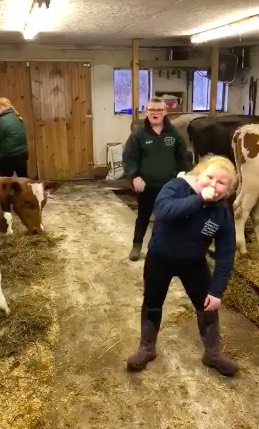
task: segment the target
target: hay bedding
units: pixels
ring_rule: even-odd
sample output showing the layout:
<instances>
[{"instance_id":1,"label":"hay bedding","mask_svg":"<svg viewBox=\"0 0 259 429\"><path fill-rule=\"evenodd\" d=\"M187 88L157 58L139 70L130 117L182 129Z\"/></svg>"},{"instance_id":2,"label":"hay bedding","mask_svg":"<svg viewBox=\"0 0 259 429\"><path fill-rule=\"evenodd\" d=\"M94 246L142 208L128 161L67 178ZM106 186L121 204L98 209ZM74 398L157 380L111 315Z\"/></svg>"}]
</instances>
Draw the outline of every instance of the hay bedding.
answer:
<instances>
[{"instance_id":1,"label":"hay bedding","mask_svg":"<svg viewBox=\"0 0 259 429\"><path fill-rule=\"evenodd\" d=\"M248 221L247 224L246 229L251 239L251 243L246 244L250 257L248 258L240 258L238 254L236 254L234 272L230 281L224 297L224 303L227 307L237 311L244 315L258 327L259 327L259 247L258 242L250 221Z\"/></svg>"},{"instance_id":2,"label":"hay bedding","mask_svg":"<svg viewBox=\"0 0 259 429\"><path fill-rule=\"evenodd\" d=\"M58 261L55 255L55 248L58 241L63 238L47 234L43 236L29 236L22 232L19 221L14 220L14 235L8 237L7 241L0 247L0 266L2 273L2 287L11 311L11 316L0 318L0 426L4 428L27 429L35 427L42 410L43 405L47 397L51 381L52 365L52 357L51 348L57 337L58 327L51 303L51 290L42 287L42 281L54 275L56 271L62 269L62 260Z\"/></svg>"}]
</instances>

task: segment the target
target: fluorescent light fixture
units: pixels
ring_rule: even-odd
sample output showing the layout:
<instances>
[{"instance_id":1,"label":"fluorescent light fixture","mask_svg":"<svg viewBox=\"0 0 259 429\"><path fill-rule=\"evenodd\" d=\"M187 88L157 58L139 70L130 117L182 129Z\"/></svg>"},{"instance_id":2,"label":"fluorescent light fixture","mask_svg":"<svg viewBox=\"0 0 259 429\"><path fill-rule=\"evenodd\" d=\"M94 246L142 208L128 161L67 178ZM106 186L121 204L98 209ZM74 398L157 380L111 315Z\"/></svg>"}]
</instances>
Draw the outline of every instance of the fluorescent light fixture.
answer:
<instances>
[{"instance_id":1,"label":"fluorescent light fixture","mask_svg":"<svg viewBox=\"0 0 259 429\"><path fill-rule=\"evenodd\" d=\"M237 35L238 36L244 34L251 33L259 30L259 14L233 23L222 26L209 30L195 34L191 36L191 43L196 44L202 43L210 41L229 37Z\"/></svg>"},{"instance_id":2,"label":"fluorescent light fixture","mask_svg":"<svg viewBox=\"0 0 259 429\"><path fill-rule=\"evenodd\" d=\"M26 23L22 33L23 33L24 39L29 40L33 39L39 32L44 31L49 31L50 23L51 25L49 14L49 7L48 9L45 3L40 4L36 2L35 2L32 9L30 14L29 15Z\"/></svg>"}]
</instances>

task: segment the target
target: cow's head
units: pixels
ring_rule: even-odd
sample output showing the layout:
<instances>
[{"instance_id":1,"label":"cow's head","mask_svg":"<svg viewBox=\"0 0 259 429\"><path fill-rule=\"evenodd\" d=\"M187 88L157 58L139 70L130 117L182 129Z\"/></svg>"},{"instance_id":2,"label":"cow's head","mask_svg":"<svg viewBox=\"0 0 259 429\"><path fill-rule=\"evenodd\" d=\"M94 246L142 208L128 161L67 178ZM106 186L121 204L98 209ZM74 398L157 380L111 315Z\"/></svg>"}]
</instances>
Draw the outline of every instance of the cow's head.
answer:
<instances>
[{"instance_id":1,"label":"cow's head","mask_svg":"<svg viewBox=\"0 0 259 429\"><path fill-rule=\"evenodd\" d=\"M43 232L44 229L42 223L42 211L47 201L48 194L57 190L62 185L58 182L50 181L46 182L42 182L30 180L30 179L14 177L10 178L0 177L1 188L0 197L2 209L4 211L10 212L12 208L26 227L30 233L37 234Z\"/></svg>"}]
</instances>

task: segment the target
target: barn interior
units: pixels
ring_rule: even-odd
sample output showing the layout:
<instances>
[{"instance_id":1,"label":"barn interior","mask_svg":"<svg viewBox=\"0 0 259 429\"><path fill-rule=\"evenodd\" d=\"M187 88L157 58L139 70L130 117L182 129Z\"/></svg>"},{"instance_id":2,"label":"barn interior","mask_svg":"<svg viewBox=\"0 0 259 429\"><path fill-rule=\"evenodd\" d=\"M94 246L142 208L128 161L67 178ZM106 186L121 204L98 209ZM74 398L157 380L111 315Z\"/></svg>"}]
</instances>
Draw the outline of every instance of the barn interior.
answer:
<instances>
[{"instance_id":1,"label":"barn interior","mask_svg":"<svg viewBox=\"0 0 259 429\"><path fill-rule=\"evenodd\" d=\"M224 349L241 363L241 374L233 380L224 379L199 364L202 348L197 335L194 313L178 279L173 280L165 308L159 346L159 357L145 373L131 377L125 370L126 359L134 349L139 338L139 320L142 297L142 276L144 256L152 226L151 221L141 261L133 263L128 260L136 214L136 198L122 169L121 152L130 132L144 121L147 100L155 95L166 100L170 119L192 114L220 117L230 115L259 115L256 85L259 78L259 8L257 0L241 1L212 0L205 5L203 0L105 0L0 0L0 96L9 98L26 122L29 156L29 177L41 181L58 179L63 185L48 202L43 214L47 237L45 242L18 237L24 246L20 255L15 233L0 258L3 273L7 276L5 294L13 309L10 318L0 318L0 350L1 398L0 421L5 429L91 429L173 428L196 429L213 429L257 429L259 418L258 404L259 366L259 296L258 243L250 224L248 226L250 259L236 259L235 269L222 310L222 341ZM39 337L35 329L25 342L27 328L37 325L37 307L31 305L37 298L41 320L47 320ZM26 277L23 260L27 260L31 275ZM24 312L24 296L33 317ZM20 234L20 225L16 222L16 231ZM24 335L21 348L21 331Z\"/></svg>"}]
</instances>

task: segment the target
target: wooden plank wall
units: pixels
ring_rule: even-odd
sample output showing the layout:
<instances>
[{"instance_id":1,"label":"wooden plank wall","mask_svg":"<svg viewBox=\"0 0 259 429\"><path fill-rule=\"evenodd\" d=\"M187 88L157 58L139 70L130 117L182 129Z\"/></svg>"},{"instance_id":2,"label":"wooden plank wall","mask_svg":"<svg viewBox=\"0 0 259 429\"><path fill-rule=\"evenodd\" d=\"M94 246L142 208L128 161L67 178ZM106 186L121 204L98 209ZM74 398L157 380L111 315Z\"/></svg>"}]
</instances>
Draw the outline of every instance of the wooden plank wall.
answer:
<instances>
[{"instance_id":1,"label":"wooden plank wall","mask_svg":"<svg viewBox=\"0 0 259 429\"><path fill-rule=\"evenodd\" d=\"M51 63L33 62L30 64L31 72L33 105L35 128L37 158L39 167L39 173L41 178L61 179L82 178L92 177L92 163L93 159L92 140L92 126L91 85L90 67L81 63L65 63L55 62Z\"/></svg>"},{"instance_id":2,"label":"wooden plank wall","mask_svg":"<svg viewBox=\"0 0 259 429\"><path fill-rule=\"evenodd\" d=\"M30 73L29 68L25 62L0 62L0 97L7 97L24 119L26 125L29 156L28 169L30 177L37 177L37 167L35 145L33 121L32 102L30 78Z\"/></svg>"},{"instance_id":3,"label":"wooden plank wall","mask_svg":"<svg viewBox=\"0 0 259 429\"><path fill-rule=\"evenodd\" d=\"M0 94L9 98L24 118L28 129L29 160L29 173L32 178L38 173L39 179L65 179L88 178L93 176L92 114L91 91L91 69L90 64L61 62L31 62L27 65L23 63L12 63L6 62L1 64Z\"/></svg>"}]
</instances>

